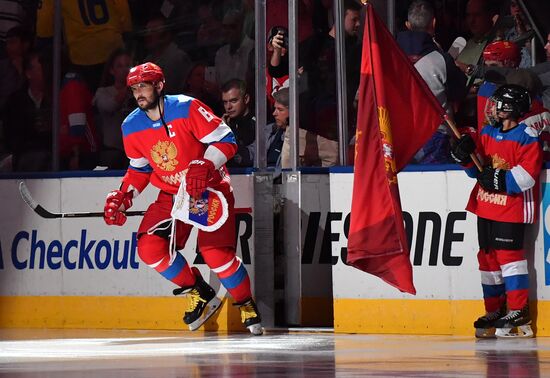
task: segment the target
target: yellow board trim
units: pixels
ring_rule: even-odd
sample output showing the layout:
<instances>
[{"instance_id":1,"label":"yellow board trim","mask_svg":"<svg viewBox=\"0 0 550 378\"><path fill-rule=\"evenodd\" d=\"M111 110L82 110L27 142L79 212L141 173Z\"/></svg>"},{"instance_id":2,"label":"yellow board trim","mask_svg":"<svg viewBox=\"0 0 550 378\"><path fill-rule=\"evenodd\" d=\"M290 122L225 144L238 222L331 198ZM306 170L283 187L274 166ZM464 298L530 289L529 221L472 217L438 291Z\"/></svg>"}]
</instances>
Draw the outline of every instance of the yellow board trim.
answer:
<instances>
[{"instance_id":1,"label":"yellow board trim","mask_svg":"<svg viewBox=\"0 0 550 378\"><path fill-rule=\"evenodd\" d=\"M186 297L112 297L48 296L0 296L0 328L81 328L104 329L149 329L186 330L187 326L182 322L182 317L187 305ZM239 310L230 303L226 297L223 302L222 308L200 329L207 331L246 331L241 323Z\"/></svg>"},{"instance_id":2,"label":"yellow board trim","mask_svg":"<svg viewBox=\"0 0 550 378\"><path fill-rule=\"evenodd\" d=\"M335 332L342 333L409 334L474 335L473 321L484 313L483 303L479 300L420 300L383 299L334 299L334 326ZM550 313L550 301L532 301L530 305L533 319L533 328L538 336L550 336L550 317L545 315Z\"/></svg>"},{"instance_id":3,"label":"yellow board trim","mask_svg":"<svg viewBox=\"0 0 550 378\"><path fill-rule=\"evenodd\" d=\"M121 297L39 296L0 296L0 328L55 328L110 329L140 329L187 330L181 319L187 305L186 297ZM473 335L472 322L484 311L482 300L413 300L391 299L335 299L334 304L334 330L339 333ZM246 331L241 323L238 309L226 298L221 309L201 329L207 331ZM303 322L310 324L326 324L330 318L330 307L323 301L310 298L302 302ZM550 305L550 301L531 301L531 312L533 319L533 326L538 336L550 336ZM313 317L317 311L317 322ZM320 307L326 310L319 312Z\"/></svg>"}]
</instances>

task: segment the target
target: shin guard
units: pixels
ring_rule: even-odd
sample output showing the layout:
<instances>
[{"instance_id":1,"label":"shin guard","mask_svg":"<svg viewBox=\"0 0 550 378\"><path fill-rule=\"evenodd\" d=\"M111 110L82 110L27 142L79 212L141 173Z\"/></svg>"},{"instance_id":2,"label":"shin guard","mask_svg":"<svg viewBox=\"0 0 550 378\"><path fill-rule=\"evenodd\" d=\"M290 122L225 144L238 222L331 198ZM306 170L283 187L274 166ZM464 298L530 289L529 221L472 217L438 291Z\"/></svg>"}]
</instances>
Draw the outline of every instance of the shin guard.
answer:
<instances>
[{"instance_id":1,"label":"shin guard","mask_svg":"<svg viewBox=\"0 0 550 378\"><path fill-rule=\"evenodd\" d=\"M507 298L508 306L510 310L520 310L528 305L528 296L529 282L527 262L523 248L522 250L496 250L497 259L501 267Z\"/></svg>"},{"instance_id":2,"label":"shin guard","mask_svg":"<svg viewBox=\"0 0 550 378\"><path fill-rule=\"evenodd\" d=\"M505 303L506 299L505 294L505 287L500 266L497 260L496 254L494 249L491 248L487 249L480 249L477 256L479 264L485 309L487 313L491 313L499 311Z\"/></svg>"},{"instance_id":3,"label":"shin guard","mask_svg":"<svg viewBox=\"0 0 550 378\"><path fill-rule=\"evenodd\" d=\"M235 253L234 249L230 248L213 248L202 251L201 252L205 261L212 271L217 274L221 282L236 302L245 302L251 298L250 280L247 271L239 257Z\"/></svg>"},{"instance_id":4,"label":"shin guard","mask_svg":"<svg viewBox=\"0 0 550 378\"><path fill-rule=\"evenodd\" d=\"M150 267L154 269L158 272L165 278L180 287L186 287L195 285L195 276L192 272L189 265L183 256L178 252L175 259L170 266L169 244L168 240L156 235L143 234L138 240L138 253L142 261Z\"/></svg>"}]
</instances>

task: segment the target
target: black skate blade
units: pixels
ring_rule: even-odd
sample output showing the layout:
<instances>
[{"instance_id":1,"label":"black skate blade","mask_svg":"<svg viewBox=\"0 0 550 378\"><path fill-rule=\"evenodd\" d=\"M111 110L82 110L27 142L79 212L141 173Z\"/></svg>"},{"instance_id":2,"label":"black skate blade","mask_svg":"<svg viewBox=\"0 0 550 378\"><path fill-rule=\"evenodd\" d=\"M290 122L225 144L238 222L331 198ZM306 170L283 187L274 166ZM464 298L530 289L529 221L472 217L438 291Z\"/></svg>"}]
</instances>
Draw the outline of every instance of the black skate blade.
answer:
<instances>
[{"instance_id":1,"label":"black skate blade","mask_svg":"<svg viewBox=\"0 0 550 378\"><path fill-rule=\"evenodd\" d=\"M190 331L194 331L201 327L221 306L221 301L216 295L212 300L208 302L205 309L200 317L196 320L188 325Z\"/></svg>"},{"instance_id":2,"label":"black skate blade","mask_svg":"<svg viewBox=\"0 0 550 378\"><path fill-rule=\"evenodd\" d=\"M496 338L495 332L495 328L476 328L475 332L475 336L476 338L485 339L492 339Z\"/></svg>"}]
</instances>

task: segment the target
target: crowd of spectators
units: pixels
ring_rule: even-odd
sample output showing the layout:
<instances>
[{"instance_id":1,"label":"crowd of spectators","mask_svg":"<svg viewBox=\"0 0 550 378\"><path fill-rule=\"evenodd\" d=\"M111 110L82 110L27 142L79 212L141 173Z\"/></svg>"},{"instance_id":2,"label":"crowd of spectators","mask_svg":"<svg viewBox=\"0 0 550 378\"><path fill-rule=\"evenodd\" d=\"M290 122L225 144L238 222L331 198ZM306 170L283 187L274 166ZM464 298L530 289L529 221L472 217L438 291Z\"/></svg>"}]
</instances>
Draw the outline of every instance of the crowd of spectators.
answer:
<instances>
[{"instance_id":1,"label":"crowd of spectators","mask_svg":"<svg viewBox=\"0 0 550 378\"><path fill-rule=\"evenodd\" d=\"M63 36L59 124L59 167L64 170L104 168L123 169L127 166L120 130L120 123L136 105L126 86L125 79L131 65L147 61L159 64L166 76L165 93L189 95L200 100L226 121L234 132L238 143L238 153L227 165L234 167L254 166L256 132L255 101L267 101L269 123L265 126L267 166L289 168L288 88L288 2L280 0L267 0L267 85L265 97L255 99L254 2L250 0L163 0L144 2L133 0L80 0L61 2ZM457 8L441 7L444 1L397 1L398 42L451 118L461 126L483 126L485 100L500 84L513 83L527 87L535 100L526 121L536 128L550 157L550 146L546 146L550 118L550 33L545 47L540 45L526 16L516 1L456 0ZM18 6L0 11L11 22L0 31L0 171L44 171L52 169L52 71L54 1L10 1ZM297 92L299 96L299 166L329 167L339 164L338 111L347 111L349 140L344 143L352 152L360 72L362 3L355 0L343 0L343 24L346 64L347 109L337 107L336 40L333 0L299 0ZM450 163L448 151L453 138L443 124L414 158L416 164ZM462 35L467 41L459 53L448 54L452 41ZM539 55L531 56L539 43ZM463 10L454 14L450 8Z\"/></svg>"}]
</instances>

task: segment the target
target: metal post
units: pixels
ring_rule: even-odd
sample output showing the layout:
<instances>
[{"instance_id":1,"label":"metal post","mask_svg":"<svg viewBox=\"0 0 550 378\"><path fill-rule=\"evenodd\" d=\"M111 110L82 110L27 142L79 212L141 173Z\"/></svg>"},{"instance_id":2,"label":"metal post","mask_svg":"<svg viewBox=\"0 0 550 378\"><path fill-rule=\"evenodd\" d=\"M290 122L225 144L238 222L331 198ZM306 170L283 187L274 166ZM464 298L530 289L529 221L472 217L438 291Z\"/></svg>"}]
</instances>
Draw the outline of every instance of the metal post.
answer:
<instances>
[{"instance_id":1,"label":"metal post","mask_svg":"<svg viewBox=\"0 0 550 378\"><path fill-rule=\"evenodd\" d=\"M267 167L265 127L267 122L266 92L265 94L266 82L266 0L255 0L255 59L256 67L255 78L256 84L255 88L256 132L256 149L255 153L254 166L262 169Z\"/></svg>"},{"instance_id":2,"label":"metal post","mask_svg":"<svg viewBox=\"0 0 550 378\"><path fill-rule=\"evenodd\" d=\"M296 170L298 166L299 149L298 148L299 135L298 112L299 108L298 99L297 79L298 59L298 43L297 45L298 35L297 31L298 29L298 0L289 0L288 16L289 32L289 103L289 116L290 138L290 158L292 170Z\"/></svg>"},{"instance_id":3,"label":"metal post","mask_svg":"<svg viewBox=\"0 0 550 378\"><path fill-rule=\"evenodd\" d=\"M396 31L395 22L395 9L396 7L395 0L388 0L387 3L387 26L389 31L390 31L394 36Z\"/></svg>"},{"instance_id":4,"label":"metal post","mask_svg":"<svg viewBox=\"0 0 550 378\"><path fill-rule=\"evenodd\" d=\"M282 196L284 203L282 210L282 219L285 231L284 236L285 280L285 319L287 324L298 325L301 321L301 239L301 176L298 170L299 146L299 110L297 81L298 55L298 32L298 0L288 0L289 7L288 11L289 17L289 95L290 156L292 172L283 172L282 179Z\"/></svg>"},{"instance_id":5,"label":"metal post","mask_svg":"<svg viewBox=\"0 0 550 378\"><path fill-rule=\"evenodd\" d=\"M265 126L267 121L266 108L266 95L265 91L266 85L266 0L255 0L255 60L256 65L255 78L256 85L255 89L256 129L256 145L254 166L261 169L254 173L254 216L253 220L254 234L254 286L256 302L262 315L262 322L267 328L275 325L274 252L273 243L267 241L273 241L273 174L261 170L267 166Z\"/></svg>"},{"instance_id":6,"label":"metal post","mask_svg":"<svg viewBox=\"0 0 550 378\"><path fill-rule=\"evenodd\" d=\"M542 44L544 46L546 43L546 39L541 33L539 29L535 23L533 18L526 6L524 1L522 0L518 0L518 4L527 18L529 23Z\"/></svg>"},{"instance_id":7,"label":"metal post","mask_svg":"<svg viewBox=\"0 0 550 378\"><path fill-rule=\"evenodd\" d=\"M529 43L531 56L531 67L533 67L536 65L537 57L537 52L535 40L536 39L532 38Z\"/></svg>"},{"instance_id":8,"label":"metal post","mask_svg":"<svg viewBox=\"0 0 550 378\"><path fill-rule=\"evenodd\" d=\"M253 174L254 213L253 220L254 244L254 293L258 307L262 316L262 325L272 328L275 324L275 274L274 233L274 194L273 173L264 171L258 171Z\"/></svg>"},{"instance_id":9,"label":"metal post","mask_svg":"<svg viewBox=\"0 0 550 378\"><path fill-rule=\"evenodd\" d=\"M285 320L288 325L300 325L302 317L301 305L302 299L302 268L301 264L302 248L302 234L301 229L302 207L302 180L300 171L283 172L282 177L282 190L281 195L283 199L282 216L283 227L285 231L283 236L284 250L284 278Z\"/></svg>"},{"instance_id":10,"label":"metal post","mask_svg":"<svg viewBox=\"0 0 550 378\"><path fill-rule=\"evenodd\" d=\"M58 171L60 167L59 154L59 141L60 119L60 105L59 100L60 96L61 74L62 23L61 6L61 0L55 0L54 7L54 24L53 47L53 56L52 101L52 168L54 171Z\"/></svg>"},{"instance_id":11,"label":"metal post","mask_svg":"<svg viewBox=\"0 0 550 378\"><path fill-rule=\"evenodd\" d=\"M347 153L348 135L347 92L346 69L345 33L343 22L345 16L344 11L343 2L339 1L334 1L334 8L336 32L335 39L336 53L337 99L338 109L337 113L338 117L338 125L339 165L347 165Z\"/></svg>"}]
</instances>

